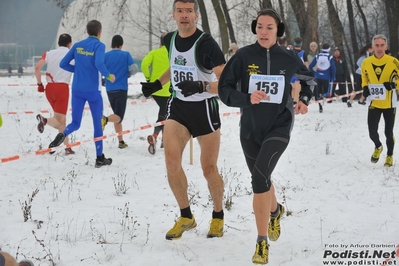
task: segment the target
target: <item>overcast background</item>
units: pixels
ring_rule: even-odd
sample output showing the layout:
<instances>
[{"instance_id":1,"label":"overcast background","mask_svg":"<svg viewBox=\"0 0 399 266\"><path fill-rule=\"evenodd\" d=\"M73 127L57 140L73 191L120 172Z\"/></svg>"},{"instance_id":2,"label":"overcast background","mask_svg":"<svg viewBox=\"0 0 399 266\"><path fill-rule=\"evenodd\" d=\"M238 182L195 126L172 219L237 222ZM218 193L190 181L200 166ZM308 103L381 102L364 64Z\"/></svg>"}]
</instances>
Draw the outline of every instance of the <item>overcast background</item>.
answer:
<instances>
[{"instance_id":1,"label":"overcast background","mask_svg":"<svg viewBox=\"0 0 399 266\"><path fill-rule=\"evenodd\" d=\"M15 43L22 46L26 46L27 50L29 45L32 53L34 49L34 55L40 55L51 48L54 44L59 24L63 14L63 10L55 5L52 1L42 0L0 0L0 43Z\"/></svg>"}]
</instances>

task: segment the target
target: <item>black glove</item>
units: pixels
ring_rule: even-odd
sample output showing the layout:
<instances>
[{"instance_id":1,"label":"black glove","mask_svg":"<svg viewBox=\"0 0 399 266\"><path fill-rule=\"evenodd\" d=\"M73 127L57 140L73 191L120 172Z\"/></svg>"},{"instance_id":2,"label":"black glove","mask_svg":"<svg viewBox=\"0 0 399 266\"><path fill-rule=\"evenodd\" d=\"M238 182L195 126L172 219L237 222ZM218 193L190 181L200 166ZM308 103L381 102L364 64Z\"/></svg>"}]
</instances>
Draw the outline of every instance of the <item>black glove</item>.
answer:
<instances>
[{"instance_id":1,"label":"black glove","mask_svg":"<svg viewBox=\"0 0 399 266\"><path fill-rule=\"evenodd\" d=\"M392 91L390 90L395 89L396 85L394 82L385 82L383 83L387 91Z\"/></svg>"},{"instance_id":2,"label":"black glove","mask_svg":"<svg viewBox=\"0 0 399 266\"><path fill-rule=\"evenodd\" d=\"M102 86L105 86L106 84L104 76L102 79Z\"/></svg>"},{"instance_id":3,"label":"black glove","mask_svg":"<svg viewBox=\"0 0 399 266\"><path fill-rule=\"evenodd\" d=\"M370 94L370 92L368 86L364 86L366 87L363 87L363 95L366 99Z\"/></svg>"},{"instance_id":4,"label":"black glove","mask_svg":"<svg viewBox=\"0 0 399 266\"><path fill-rule=\"evenodd\" d=\"M204 92L203 83L202 81L193 81L185 80L187 81L183 81L177 84L176 84L180 90L181 89L183 95L186 97L190 96L196 93L202 93Z\"/></svg>"},{"instance_id":5,"label":"black glove","mask_svg":"<svg viewBox=\"0 0 399 266\"><path fill-rule=\"evenodd\" d=\"M142 91L144 96L147 97L151 96L153 93L157 91L162 89L162 85L160 81L158 79L153 82L140 82L140 83L142 86Z\"/></svg>"}]
</instances>

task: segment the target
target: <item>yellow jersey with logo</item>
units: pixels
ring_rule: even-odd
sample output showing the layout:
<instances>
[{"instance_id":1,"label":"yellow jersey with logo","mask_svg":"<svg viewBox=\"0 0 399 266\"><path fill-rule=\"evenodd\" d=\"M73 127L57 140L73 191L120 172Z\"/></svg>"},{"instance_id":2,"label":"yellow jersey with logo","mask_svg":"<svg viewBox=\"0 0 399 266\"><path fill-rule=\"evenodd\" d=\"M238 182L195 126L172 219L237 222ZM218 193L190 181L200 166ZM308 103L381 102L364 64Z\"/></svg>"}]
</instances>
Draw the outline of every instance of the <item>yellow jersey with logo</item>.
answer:
<instances>
[{"instance_id":1,"label":"yellow jersey with logo","mask_svg":"<svg viewBox=\"0 0 399 266\"><path fill-rule=\"evenodd\" d=\"M371 56L363 60L361 67L362 75L362 88L368 85L371 95L367 98L371 97L371 102L370 106L381 109L395 108L397 103L397 97L395 89L389 91L385 89L384 82L391 82L395 83L395 88L399 90L399 61L394 57L387 55L385 55L380 58L376 58L375 56Z\"/></svg>"}]
</instances>

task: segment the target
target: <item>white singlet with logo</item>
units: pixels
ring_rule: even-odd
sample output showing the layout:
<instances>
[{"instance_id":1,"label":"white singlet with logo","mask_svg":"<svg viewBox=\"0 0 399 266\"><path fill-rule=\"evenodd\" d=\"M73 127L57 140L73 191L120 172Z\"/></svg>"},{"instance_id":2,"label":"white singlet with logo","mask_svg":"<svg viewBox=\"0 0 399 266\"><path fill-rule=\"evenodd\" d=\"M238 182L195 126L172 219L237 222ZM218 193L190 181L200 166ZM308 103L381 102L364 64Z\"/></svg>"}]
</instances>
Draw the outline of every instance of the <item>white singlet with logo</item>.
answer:
<instances>
[{"instance_id":1,"label":"white singlet with logo","mask_svg":"<svg viewBox=\"0 0 399 266\"><path fill-rule=\"evenodd\" d=\"M67 53L70 50L66 47L62 46L56 49L48 51L43 54L41 59L45 60L47 64L46 78L48 83L63 83L70 84L71 78L72 73L60 68L59 64L60 62Z\"/></svg>"},{"instance_id":2,"label":"white singlet with logo","mask_svg":"<svg viewBox=\"0 0 399 266\"><path fill-rule=\"evenodd\" d=\"M190 96L186 97L182 94L180 89L176 86L179 82L187 80L196 81L205 81L212 82L217 80L215 74L211 71L208 73L203 72L199 67L197 67L195 56L196 47L198 39L195 43L188 51L184 52L180 52L176 49L175 44L175 34L174 34L171 41L170 66L171 83L176 93L176 97L181 100L186 101L201 101L208 98L215 97L215 95L207 92L200 93L196 93Z\"/></svg>"},{"instance_id":3,"label":"white singlet with logo","mask_svg":"<svg viewBox=\"0 0 399 266\"><path fill-rule=\"evenodd\" d=\"M261 100L262 103L269 103L280 104L283 98L285 85L285 77L282 75L264 75L254 74L250 76L249 83L248 93L251 94L257 90L261 90L265 92L270 98L269 100Z\"/></svg>"}]
</instances>

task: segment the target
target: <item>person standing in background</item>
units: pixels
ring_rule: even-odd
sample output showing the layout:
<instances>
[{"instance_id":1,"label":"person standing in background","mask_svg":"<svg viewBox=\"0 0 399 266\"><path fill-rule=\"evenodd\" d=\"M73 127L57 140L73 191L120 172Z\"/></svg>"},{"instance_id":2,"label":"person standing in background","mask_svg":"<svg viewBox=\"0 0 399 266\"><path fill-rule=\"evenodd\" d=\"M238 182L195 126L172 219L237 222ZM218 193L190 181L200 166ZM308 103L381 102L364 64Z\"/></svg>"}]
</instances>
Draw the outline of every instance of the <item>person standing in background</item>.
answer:
<instances>
[{"instance_id":1,"label":"person standing in background","mask_svg":"<svg viewBox=\"0 0 399 266\"><path fill-rule=\"evenodd\" d=\"M348 91L352 91L352 86L351 84L349 71L348 69L346 60L342 59L340 51L338 47L337 46L334 50L334 54L333 55L336 71L336 77L335 82L338 83L339 93L339 95L343 95L347 94L347 85L348 87ZM341 102L347 103L348 107L352 107L347 102L348 98L347 97L343 97ZM335 86L332 87L335 88Z\"/></svg>"},{"instance_id":2,"label":"person standing in background","mask_svg":"<svg viewBox=\"0 0 399 266\"><path fill-rule=\"evenodd\" d=\"M105 125L109 122L114 123L115 132L119 133L123 131L122 121L124 117L126 109L128 89L128 78L138 72L138 67L130 53L126 51L122 51L123 43L123 38L119 35L115 35L112 39L111 44L112 50L105 54L104 64L108 70L119 78L113 82L105 80L107 95L113 112L114 113L108 116L102 116L102 129L104 132ZM122 135L118 135L118 142L119 140L118 148L122 149L129 147L124 141Z\"/></svg>"},{"instance_id":3,"label":"person standing in background","mask_svg":"<svg viewBox=\"0 0 399 266\"><path fill-rule=\"evenodd\" d=\"M301 60L307 68L309 65L308 60L306 52L302 50L302 46L303 42L301 37L297 37L294 39L294 43L293 45L294 49L293 50ZM299 98L299 93L301 89L301 86L298 78L294 76L293 76L290 81L292 86L292 97L295 105L298 102Z\"/></svg>"},{"instance_id":4,"label":"person standing in background","mask_svg":"<svg viewBox=\"0 0 399 266\"><path fill-rule=\"evenodd\" d=\"M23 76L23 68L21 64L19 64L18 68L17 72L18 70L18 78L22 78L20 77Z\"/></svg>"},{"instance_id":5,"label":"person standing in background","mask_svg":"<svg viewBox=\"0 0 399 266\"><path fill-rule=\"evenodd\" d=\"M69 85L71 81L72 73L62 69L59 65L61 60L68 52L72 44L72 37L68 34L60 34L58 41L58 48L44 53L41 58L35 66L35 75L38 87L38 92L42 93L45 92L46 97L53 110L54 114L53 117L46 118L39 114L35 117L38 121L37 129L41 133L43 133L44 129L47 124L61 132L63 132L66 126L66 115L69 103ZM47 83L46 88L42 83L42 77L41 70L47 63L46 77ZM68 146L65 150L65 155L75 154L75 152ZM69 141L67 137L65 137L63 144L68 145Z\"/></svg>"},{"instance_id":6,"label":"person standing in background","mask_svg":"<svg viewBox=\"0 0 399 266\"><path fill-rule=\"evenodd\" d=\"M159 78L160 78L163 73L168 70L170 65L168 56L168 52L165 46L164 42L164 38L167 33L163 33L160 38L160 47L149 52L143 59L141 65L141 70L145 77L147 82L153 82ZM167 102L171 94L170 91L170 83L168 80L162 87L162 89L153 93L148 95L143 95L146 97L152 96L155 101L159 107L158 112L158 117L156 121L157 123L160 122L165 121L166 117L167 107ZM150 154L156 154L156 145L157 139L161 131L163 134L164 125L160 125L155 127L154 128L153 134L147 136L147 140L149 144L148 149ZM163 139L160 147L163 148Z\"/></svg>"},{"instance_id":7,"label":"person standing in background","mask_svg":"<svg viewBox=\"0 0 399 266\"><path fill-rule=\"evenodd\" d=\"M278 37L277 42L278 40L278 45L287 49L290 49L288 48L288 44L287 37L285 36L280 36L282 37Z\"/></svg>"},{"instance_id":8,"label":"person standing in background","mask_svg":"<svg viewBox=\"0 0 399 266\"><path fill-rule=\"evenodd\" d=\"M356 70L354 80L355 78L355 91L357 91L357 92L362 90L362 84L361 67L363 60L373 54L373 48L371 43L369 43L360 49L359 53L359 57L356 63L357 67L358 67ZM353 93L352 93L348 102L348 107L352 107L352 105L353 101L357 94ZM362 105L366 105L366 103L362 94L358 102L358 103Z\"/></svg>"},{"instance_id":9,"label":"person standing in background","mask_svg":"<svg viewBox=\"0 0 399 266\"><path fill-rule=\"evenodd\" d=\"M368 124L369 137L373 141L375 148L371 158L372 163L377 163L383 150L382 144L380 140L378 131L381 115L383 116L385 123L385 127L384 132L386 137L387 155L384 166L390 168L393 164L393 153L395 142L393 131L395 120L397 101L397 96L395 90L399 89L399 61L394 57L385 54L387 47L387 38L383 35L375 35L372 40L372 46L374 51L374 55L369 57L364 60L361 66L362 74L362 81L363 95L369 103L367 122Z\"/></svg>"},{"instance_id":10,"label":"person standing in background","mask_svg":"<svg viewBox=\"0 0 399 266\"><path fill-rule=\"evenodd\" d=\"M335 76L336 72L335 65L333 58L330 54L330 45L326 43L322 45L322 49L321 53L317 54L316 56L310 64L309 69L315 73L317 85L314 92L315 98L317 100L321 99L324 97L330 98L333 97L333 92L331 91L332 87L330 83L335 81ZM319 112L322 113L323 111L323 107L319 101ZM331 100L327 101L331 103Z\"/></svg>"},{"instance_id":11,"label":"person standing in background","mask_svg":"<svg viewBox=\"0 0 399 266\"><path fill-rule=\"evenodd\" d=\"M228 51L225 55L225 59L227 63L233 55L234 55L239 48L238 47L236 43L231 43Z\"/></svg>"},{"instance_id":12,"label":"person standing in background","mask_svg":"<svg viewBox=\"0 0 399 266\"><path fill-rule=\"evenodd\" d=\"M309 51L307 55L308 61L309 65L310 64L318 53L318 44L315 42L311 42L309 45ZM316 71L316 68L314 68L314 71Z\"/></svg>"},{"instance_id":13,"label":"person standing in background","mask_svg":"<svg viewBox=\"0 0 399 266\"><path fill-rule=\"evenodd\" d=\"M74 73L72 85L72 122L67 126L63 132L58 134L50 144L48 148L59 146L67 136L80 128L85 103L88 102L93 120L94 134L94 138L101 137L103 134L101 121L103 112L103 99L101 94L102 76L114 83L116 77L109 72L104 63L105 51L105 45L100 40L102 30L102 26L100 22L96 20L91 20L86 24L86 29L89 36L85 39L74 44L70 50L60 62L60 67L70 72ZM105 158L103 151L103 140L95 141L96 160L95 165L96 168L112 164L112 158ZM74 59L74 65L71 63Z\"/></svg>"},{"instance_id":14,"label":"person standing in background","mask_svg":"<svg viewBox=\"0 0 399 266\"><path fill-rule=\"evenodd\" d=\"M12 69L11 64L9 64L8 69L8 77L11 77L12 73Z\"/></svg>"}]
</instances>

